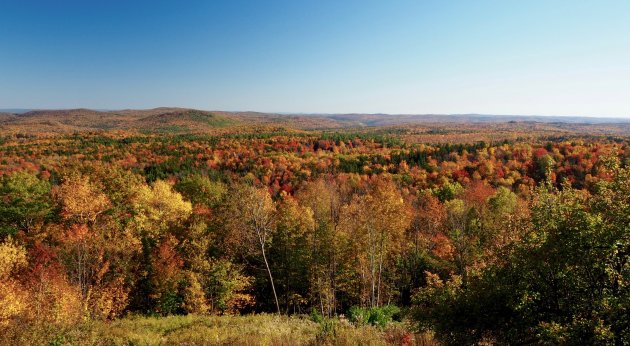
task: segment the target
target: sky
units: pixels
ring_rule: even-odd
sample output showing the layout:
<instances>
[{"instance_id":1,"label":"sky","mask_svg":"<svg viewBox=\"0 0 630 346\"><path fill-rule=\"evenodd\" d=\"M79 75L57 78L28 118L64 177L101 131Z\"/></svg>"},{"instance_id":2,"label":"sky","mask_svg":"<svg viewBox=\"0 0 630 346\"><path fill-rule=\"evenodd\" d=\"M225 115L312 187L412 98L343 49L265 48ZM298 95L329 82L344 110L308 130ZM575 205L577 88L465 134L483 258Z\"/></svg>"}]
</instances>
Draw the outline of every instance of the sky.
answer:
<instances>
[{"instance_id":1,"label":"sky","mask_svg":"<svg viewBox=\"0 0 630 346\"><path fill-rule=\"evenodd\" d=\"M415 1L350 0L224 1L194 0L181 1L139 0L0 0L0 108L77 108L112 109L174 106L213 110L318 113L492 114L603 116L630 117L630 1L535 0Z\"/></svg>"}]
</instances>

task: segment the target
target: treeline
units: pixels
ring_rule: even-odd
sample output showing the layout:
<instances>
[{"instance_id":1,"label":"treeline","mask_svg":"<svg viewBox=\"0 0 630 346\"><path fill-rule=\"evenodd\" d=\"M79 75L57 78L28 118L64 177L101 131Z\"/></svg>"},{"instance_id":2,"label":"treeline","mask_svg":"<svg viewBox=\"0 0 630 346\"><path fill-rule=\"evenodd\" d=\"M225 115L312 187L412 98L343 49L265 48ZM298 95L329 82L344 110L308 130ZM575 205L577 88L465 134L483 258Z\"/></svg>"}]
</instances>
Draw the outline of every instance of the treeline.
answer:
<instances>
[{"instance_id":1,"label":"treeline","mask_svg":"<svg viewBox=\"0 0 630 346\"><path fill-rule=\"evenodd\" d=\"M312 152L313 139L282 137L249 141L221 140L209 151L202 143L135 142L114 151L100 140L80 162L52 154L73 141L33 142L29 147L4 143L4 174L0 180L0 328L17 328L24 323L66 325L89 319L114 319L128 313L153 314L230 314L256 312L315 315L318 319L346 314L361 316L369 310L397 306L421 329L435 331L438 338L448 344L545 342L550 343L600 343L623 344L629 342L630 262L630 179L626 160L628 149L617 144L553 143L533 148L522 144L480 145L445 147L387 148L374 142L319 139L322 148ZM362 173L339 171L301 172L297 163L321 156L321 160L340 161L349 155L366 155ZM376 153L396 169L374 170ZM435 169L431 171L411 163L416 157ZM170 166L142 165L154 159ZM97 159L106 155L119 158L105 162ZM588 172L581 176L574 173L586 167Z\"/></svg>"}]
</instances>

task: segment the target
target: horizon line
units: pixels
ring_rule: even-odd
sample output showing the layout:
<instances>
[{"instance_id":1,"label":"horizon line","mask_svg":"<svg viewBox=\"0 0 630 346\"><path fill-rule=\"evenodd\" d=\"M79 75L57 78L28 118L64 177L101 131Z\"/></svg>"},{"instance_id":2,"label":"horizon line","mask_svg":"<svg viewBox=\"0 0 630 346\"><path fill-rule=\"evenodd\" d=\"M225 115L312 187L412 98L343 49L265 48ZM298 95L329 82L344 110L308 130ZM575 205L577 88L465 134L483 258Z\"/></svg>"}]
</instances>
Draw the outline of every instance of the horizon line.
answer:
<instances>
[{"instance_id":1,"label":"horizon line","mask_svg":"<svg viewBox=\"0 0 630 346\"><path fill-rule=\"evenodd\" d=\"M151 110L163 108L172 108L187 109L211 112L250 113L275 114L284 115L381 115L404 116L424 116L428 115L435 116L481 116L504 117L556 117L579 118L619 119L630 120L630 115L623 116L607 115L578 115L556 114L512 114L467 112L457 113L437 113L433 112L427 113L399 113L377 112L311 112L299 111L295 112L287 111L271 111L249 110L232 110L208 109L180 106L159 106L155 107L148 107L132 108L128 107L112 108L71 107L32 108L20 107L0 107L0 112L7 112L17 114L21 114L9 111L18 111L25 113L32 111L51 111L74 110L83 109L102 112L110 112L128 110Z\"/></svg>"}]
</instances>

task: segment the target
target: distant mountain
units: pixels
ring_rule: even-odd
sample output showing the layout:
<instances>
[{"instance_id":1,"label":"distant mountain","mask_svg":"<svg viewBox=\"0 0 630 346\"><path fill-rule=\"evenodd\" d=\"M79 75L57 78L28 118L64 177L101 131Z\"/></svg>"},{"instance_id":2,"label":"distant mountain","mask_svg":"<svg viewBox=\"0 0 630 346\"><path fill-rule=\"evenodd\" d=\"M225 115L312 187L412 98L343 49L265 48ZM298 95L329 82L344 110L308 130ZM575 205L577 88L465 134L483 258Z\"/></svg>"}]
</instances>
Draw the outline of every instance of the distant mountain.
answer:
<instances>
[{"instance_id":1,"label":"distant mountain","mask_svg":"<svg viewBox=\"0 0 630 346\"><path fill-rule=\"evenodd\" d=\"M15 108L13 109L0 109L0 113L6 113L19 114L28 112L34 110L32 109L21 109Z\"/></svg>"},{"instance_id":2,"label":"distant mountain","mask_svg":"<svg viewBox=\"0 0 630 346\"><path fill-rule=\"evenodd\" d=\"M353 128L387 126L405 126L416 125L431 126L437 124L528 124L546 124L560 129L577 128L586 133L596 130L590 125L602 125L613 131L599 129L598 133L630 134L630 118L604 118L557 116L524 116L502 115L464 114L447 115L429 114L414 115L410 114L287 114L250 112L207 111L183 108L156 108L144 110L102 110L80 109L54 110L9 110L0 113L0 132L5 133L25 132L30 133L68 133L82 131L120 130L161 133L197 133L238 126L268 126L303 130Z\"/></svg>"},{"instance_id":3,"label":"distant mountain","mask_svg":"<svg viewBox=\"0 0 630 346\"><path fill-rule=\"evenodd\" d=\"M87 109L52 110L36 110L18 114L8 114L0 115L0 128L16 131L37 132L49 132L58 133L82 131L115 130L127 130L149 132L201 132L216 128L239 124L238 120L211 112L188 109L174 108L155 108L157 109L143 110L99 111Z\"/></svg>"},{"instance_id":4,"label":"distant mountain","mask_svg":"<svg viewBox=\"0 0 630 346\"><path fill-rule=\"evenodd\" d=\"M465 123L510 122L510 121L519 122L565 123L604 124L615 123L630 123L630 118L614 118L608 117L604 118L588 117L564 116L547 116L525 115L496 115L474 114L452 114L448 115L438 114L336 114L328 114L326 115L319 115L342 121L359 123L368 126L378 126L393 125L409 123L441 123L445 122L454 123Z\"/></svg>"}]
</instances>

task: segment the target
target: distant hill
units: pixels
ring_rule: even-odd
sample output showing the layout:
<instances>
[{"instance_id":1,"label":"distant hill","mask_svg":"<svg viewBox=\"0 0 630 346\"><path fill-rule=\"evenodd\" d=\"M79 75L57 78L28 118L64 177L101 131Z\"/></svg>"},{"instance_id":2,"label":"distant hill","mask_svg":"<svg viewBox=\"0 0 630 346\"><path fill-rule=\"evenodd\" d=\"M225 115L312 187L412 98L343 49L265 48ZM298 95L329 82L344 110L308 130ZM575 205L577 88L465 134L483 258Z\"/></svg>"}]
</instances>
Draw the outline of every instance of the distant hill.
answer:
<instances>
[{"instance_id":1,"label":"distant hill","mask_svg":"<svg viewBox=\"0 0 630 346\"><path fill-rule=\"evenodd\" d=\"M473 114L452 114L448 115L438 114L395 114L391 115L387 114L332 114L323 116L342 121L359 123L368 126L379 126L394 125L408 123L439 123L443 122L456 123L485 123L508 122L512 121L519 122L565 123L603 124L616 123L630 123L630 118L606 118L586 117L564 116L546 116L524 115L495 115Z\"/></svg>"},{"instance_id":2,"label":"distant hill","mask_svg":"<svg viewBox=\"0 0 630 346\"><path fill-rule=\"evenodd\" d=\"M12 109L0 109L0 113L5 113L20 114L28 112L34 110L32 109L24 109L14 108Z\"/></svg>"},{"instance_id":3,"label":"distant hill","mask_svg":"<svg viewBox=\"0 0 630 346\"><path fill-rule=\"evenodd\" d=\"M155 108L157 109L143 110L99 111L87 109L52 110L38 110L17 114L0 113L0 127L8 131L43 132L61 133L81 131L116 130L126 130L146 132L202 132L221 127L237 125L239 120L210 112L189 109L173 108Z\"/></svg>"},{"instance_id":4,"label":"distant hill","mask_svg":"<svg viewBox=\"0 0 630 346\"><path fill-rule=\"evenodd\" d=\"M200 133L232 128L236 130L241 126L261 126L302 130L314 130L390 126L407 126L414 125L433 126L437 124L465 124L471 126L475 124L514 124L522 127L526 124L541 124L552 130L578 130L583 133L614 134L630 135L630 119L552 116L529 116L466 114L448 115L426 114L420 115L396 114L289 114L246 112L207 111L183 108L163 108L141 110L114 110L110 111L83 109L51 110L12 110L0 111L0 132L8 134L13 133L68 133L84 131L122 130L154 133Z\"/></svg>"}]
</instances>

